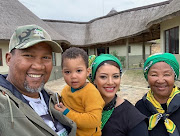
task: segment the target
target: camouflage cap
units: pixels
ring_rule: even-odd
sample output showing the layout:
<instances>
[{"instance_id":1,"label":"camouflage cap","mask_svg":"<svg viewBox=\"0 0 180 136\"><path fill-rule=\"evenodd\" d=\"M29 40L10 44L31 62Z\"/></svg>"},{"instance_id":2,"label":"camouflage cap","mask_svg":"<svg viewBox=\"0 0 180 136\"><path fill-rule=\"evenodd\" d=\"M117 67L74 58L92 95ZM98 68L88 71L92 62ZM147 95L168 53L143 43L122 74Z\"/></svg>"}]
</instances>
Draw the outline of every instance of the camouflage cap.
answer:
<instances>
[{"instance_id":1,"label":"camouflage cap","mask_svg":"<svg viewBox=\"0 0 180 136\"><path fill-rule=\"evenodd\" d=\"M53 52L60 53L62 52L62 49L60 45L56 42L51 40L51 38L49 34L42 28L36 25L23 25L25 26L21 26L17 27L17 28L13 34L10 40L9 47L9 52L10 52L14 49L24 49L32 46L39 43L44 42L51 46Z\"/></svg>"}]
</instances>

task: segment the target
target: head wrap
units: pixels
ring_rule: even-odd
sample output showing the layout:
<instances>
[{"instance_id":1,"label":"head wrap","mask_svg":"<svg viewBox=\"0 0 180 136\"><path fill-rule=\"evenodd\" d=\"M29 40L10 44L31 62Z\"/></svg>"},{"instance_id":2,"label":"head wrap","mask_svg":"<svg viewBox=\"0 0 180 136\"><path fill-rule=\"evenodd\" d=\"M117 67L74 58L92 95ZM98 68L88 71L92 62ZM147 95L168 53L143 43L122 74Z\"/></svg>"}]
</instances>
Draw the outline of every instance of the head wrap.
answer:
<instances>
[{"instance_id":1,"label":"head wrap","mask_svg":"<svg viewBox=\"0 0 180 136\"><path fill-rule=\"evenodd\" d=\"M99 56L95 57L95 55L93 55L89 56L89 67L90 65L92 70L91 75L91 82L93 82L94 81L96 72L100 65L101 64L106 61L113 61L117 63L120 68L120 72L122 72L122 66L119 60L119 59L114 56L110 54L102 54Z\"/></svg>"},{"instance_id":2,"label":"head wrap","mask_svg":"<svg viewBox=\"0 0 180 136\"><path fill-rule=\"evenodd\" d=\"M144 76L146 79L147 81L148 79L148 77L147 77L150 67L159 62L164 62L170 65L170 66L174 72L175 74L175 80L177 80L179 76L179 64L176 59L174 55L170 53L159 53L152 55L148 57L144 64Z\"/></svg>"}]
</instances>

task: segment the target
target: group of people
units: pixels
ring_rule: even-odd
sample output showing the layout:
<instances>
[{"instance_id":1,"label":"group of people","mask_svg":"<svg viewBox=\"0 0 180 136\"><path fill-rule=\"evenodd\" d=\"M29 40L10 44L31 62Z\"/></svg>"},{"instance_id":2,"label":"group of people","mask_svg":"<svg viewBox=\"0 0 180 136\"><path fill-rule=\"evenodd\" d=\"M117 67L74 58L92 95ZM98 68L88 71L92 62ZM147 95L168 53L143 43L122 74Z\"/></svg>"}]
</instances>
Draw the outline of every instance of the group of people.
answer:
<instances>
[{"instance_id":1,"label":"group of people","mask_svg":"<svg viewBox=\"0 0 180 136\"><path fill-rule=\"evenodd\" d=\"M159 53L148 57L144 64L144 76L149 85L149 91L134 106L129 101L122 98L116 94L120 87L122 72L122 65L118 58L109 54L102 54L98 56L90 55L89 57L83 49L72 47L63 52L61 66L64 79L67 84L63 89L58 99L53 92L44 88L45 83L48 81L53 67L52 56L52 52L61 53L62 50L59 44L52 40L48 33L42 28L36 25L25 25L17 28L10 39L9 47L9 51L6 55L6 62L9 67L8 75L0 75L0 135L5 136L22 136L26 135L31 136L99 136L174 136L180 136L180 89L174 85L179 76L179 64L173 54L167 53Z\"/></svg>"}]
</instances>

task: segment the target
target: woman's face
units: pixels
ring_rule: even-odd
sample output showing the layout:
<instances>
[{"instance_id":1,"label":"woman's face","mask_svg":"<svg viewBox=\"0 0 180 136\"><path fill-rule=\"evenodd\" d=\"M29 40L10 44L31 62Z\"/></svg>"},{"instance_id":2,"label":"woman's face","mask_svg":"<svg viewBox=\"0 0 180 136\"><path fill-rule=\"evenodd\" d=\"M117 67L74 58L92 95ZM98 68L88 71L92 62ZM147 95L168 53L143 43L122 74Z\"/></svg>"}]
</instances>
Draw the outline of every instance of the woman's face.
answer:
<instances>
[{"instance_id":1,"label":"woman's face","mask_svg":"<svg viewBox=\"0 0 180 136\"><path fill-rule=\"evenodd\" d=\"M119 90L121 78L120 80L120 72L119 68L118 68L115 66L110 64L104 63L103 65L99 67L96 73L96 77L95 78L94 83L97 87L106 103L111 101L114 97L117 91Z\"/></svg>"},{"instance_id":2,"label":"woman's face","mask_svg":"<svg viewBox=\"0 0 180 136\"><path fill-rule=\"evenodd\" d=\"M150 69L148 73L148 82L151 89L156 100L161 103L166 103L172 91L174 85L174 81L175 75L171 67L167 63L163 62L159 62L155 64L150 68Z\"/></svg>"}]
</instances>

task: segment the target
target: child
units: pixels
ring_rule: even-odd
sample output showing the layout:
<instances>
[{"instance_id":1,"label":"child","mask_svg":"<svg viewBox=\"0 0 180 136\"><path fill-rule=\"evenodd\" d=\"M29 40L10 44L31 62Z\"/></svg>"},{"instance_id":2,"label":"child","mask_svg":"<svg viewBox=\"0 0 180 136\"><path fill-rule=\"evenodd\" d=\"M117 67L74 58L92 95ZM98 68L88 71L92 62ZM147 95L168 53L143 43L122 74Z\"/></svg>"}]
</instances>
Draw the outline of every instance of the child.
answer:
<instances>
[{"instance_id":1,"label":"child","mask_svg":"<svg viewBox=\"0 0 180 136\"><path fill-rule=\"evenodd\" d=\"M76 122L77 126L77 131L76 135L79 136L101 136L101 129L100 131L101 121L102 111L105 103L96 87L91 83L86 82L86 79L90 72L90 70L88 67L88 56L86 52L82 49L74 47L71 47L64 52L62 56L62 64L61 62L63 76L65 81L67 84L63 89L61 95L62 95L62 99L63 105L61 102L58 106L56 103L55 108L56 110L60 111L69 118Z\"/></svg>"}]
</instances>

